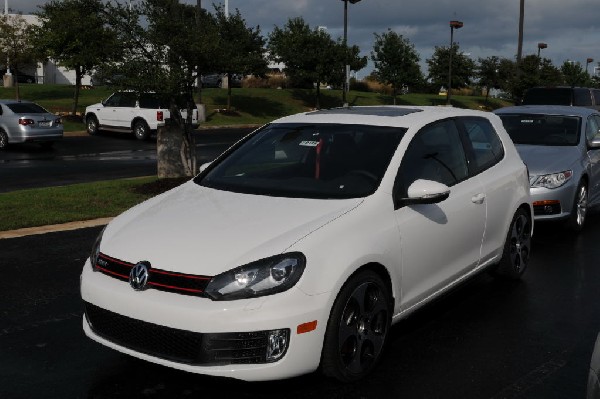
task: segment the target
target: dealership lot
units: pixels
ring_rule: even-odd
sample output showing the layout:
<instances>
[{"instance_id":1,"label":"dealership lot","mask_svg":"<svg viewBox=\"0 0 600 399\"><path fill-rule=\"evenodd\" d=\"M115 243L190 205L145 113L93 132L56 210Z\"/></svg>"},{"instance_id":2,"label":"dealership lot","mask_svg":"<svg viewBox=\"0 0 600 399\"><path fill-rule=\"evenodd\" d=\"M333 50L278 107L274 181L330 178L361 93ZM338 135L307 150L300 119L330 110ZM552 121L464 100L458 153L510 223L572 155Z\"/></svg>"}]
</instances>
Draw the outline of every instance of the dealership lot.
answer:
<instances>
[{"instance_id":1,"label":"dealership lot","mask_svg":"<svg viewBox=\"0 0 600 399\"><path fill-rule=\"evenodd\" d=\"M600 304L597 300L597 282L600 278L597 262L600 250L596 244L600 238L600 216L592 212L588 225L579 236L565 235L563 230L538 224L533 243L534 253L527 273L521 282L510 284L497 281L484 274L394 327L386 356L379 368L362 382L353 384L340 384L313 374L301 378L271 383L246 383L194 375L142 362L106 349L86 338L81 329L82 304L79 295L79 276L83 263L100 228L0 240L1 263L4 287L0 294L0 359L0 398L62 397L67 398L193 397L215 391L228 397L301 398L337 397L354 398L407 397L482 398L584 398L590 359L596 336L600 329ZM37 248L25 253L22 248Z\"/></svg>"}]
</instances>

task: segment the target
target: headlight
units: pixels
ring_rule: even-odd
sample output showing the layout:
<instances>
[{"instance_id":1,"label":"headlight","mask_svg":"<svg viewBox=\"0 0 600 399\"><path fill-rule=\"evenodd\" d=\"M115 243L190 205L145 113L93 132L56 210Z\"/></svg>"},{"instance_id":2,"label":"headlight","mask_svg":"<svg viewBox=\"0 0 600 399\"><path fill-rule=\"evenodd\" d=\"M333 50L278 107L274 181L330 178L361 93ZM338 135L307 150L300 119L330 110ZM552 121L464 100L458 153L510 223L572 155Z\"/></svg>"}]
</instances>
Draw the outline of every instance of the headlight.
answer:
<instances>
[{"instance_id":1,"label":"headlight","mask_svg":"<svg viewBox=\"0 0 600 399\"><path fill-rule=\"evenodd\" d=\"M251 298L274 294L285 291L294 286L300 278L304 270L306 261L304 255L300 253L288 253L260 260L231 270L213 277L206 288L206 293L212 300L234 300Z\"/></svg>"},{"instance_id":2,"label":"headlight","mask_svg":"<svg viewBox=\"0 0 600 399\"><path fill-rule=\"evenodd\" d=\"M91 251L90 258L90 263L92 267L93 270L96 270L98 258L100 253L100 242L101 244L103 234L106 228L106 225L99 234L95 241Z\"/></svg>"},{"instance_id":3,"label":"headlight","mask_svg":"<svg viewBox=\"0 0 600 399\"><path fill-rule=\"evenodd\" d=\"M546 188L551 189L557 188L563 185L568 181L569 181L573 174L571 170L545 175L541 175L536 177L532 183L530 187L542 187Z\"/></svg>"}]
</instances>

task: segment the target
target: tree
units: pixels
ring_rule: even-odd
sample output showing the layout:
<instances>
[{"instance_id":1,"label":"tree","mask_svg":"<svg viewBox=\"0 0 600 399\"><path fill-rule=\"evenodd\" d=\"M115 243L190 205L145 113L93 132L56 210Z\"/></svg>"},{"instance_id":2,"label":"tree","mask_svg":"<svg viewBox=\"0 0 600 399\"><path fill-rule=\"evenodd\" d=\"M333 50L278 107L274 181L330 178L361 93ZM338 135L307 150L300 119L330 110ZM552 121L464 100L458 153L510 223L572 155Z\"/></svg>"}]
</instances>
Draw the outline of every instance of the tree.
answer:
<instances>
[{"instance_id":1,"label":"tree","mask_svg":"<svg viewBox=\"0 0 600 399\"><path fill-rule=\"evenodd\" d=\"M139 92L157 92L168 98L170 115L163 128L159 128L157 142L158 164L158 178L193 176L196 172L196 156L191 123L192 110L196 107L193 100L194 85L201 69L208 70L214 66L214 56L219 45L216 21L212 15L191 5L180 4L178 0L146 0L130 5L114 0L107 5L105 14L108 22L117 35L119 57L105 66L105 70L124 77L119 83L121 87ZM188 119L184 120L181 115L181 107L186 107Z\"/></svg>"},{"instance_id":2,"label":"tree","mask_svg":"<svg viewBox=\"0 0 600 399\"><path fill-rule=\"evenodd\" d=\"M396 97L398 89L403 85L417 85L422 81L423 77L418 63L420 58L413 44L407 39L388 28L388 31L380 35L375 32L375 43L371 54L371 58L375 65L374 75L379 83L392 85L393 100L394 106L396 103Z\"/></svg>"},{"instance_id":3,"label":"tree","mask_svg":"<svg viewBox=\"0 0 600 399\"><path fill-rule=\"evenodd\" d=\"M341 41L334 41L325 30L317 28L311 29L301 17L289 19L285 26L281 28L276 26L269 36L268 49L272 60L285 63L285 72L293 80L297 82L308 82L312 87L313 83L316 88L316 97L315 102L316 108L320 108L320 84L326 82L341 83L345 77L344 66L347 60L352 70L358 70L366 65L366 58L358 57L359 49L355 45L347 50Z\"/></svg>"},{"instance_id":4,"label":"tree","mask_svg":"<svg viewBox=\"0 0 600 399\"><path fill-rule=\"evenodd\" d=\"M39 54L43 54L44 59L49 58L54 60L67 69L75 71L76 79L72 114L76 114L82 77L86 74L90 74L96 67L111 56L113 50L116 46L114 34L106 27L104 16L104 7L101 0L52 0L40 6L41 10L37 15L40 19L41 25L33 27L34 33L34 44Z\"/></svg>"},{"instance_id":5,"label":"tree","mask_svg":"<svg viewBox=\"0 0 600 399\"><path fill-rule=\"evenodd\" d=\"M470 84L475 72L475 63L466 55L459 51L459 45L455 43L452 47L452 87L457 89L466 87ZM433 56L426 60L429 68L429 78L435 86L440 87L448 84L448 72L450 53L449 47L440 47L436 46Z\"/></svg>"},{"instance_id":6,"label":"tree","mask_svg":"<svg viewBox=\"0 0 600 399\"><path fill-rule=\"evenodd\" d=\"M509 83L510 91L515 102L519 102L522 98L526 90L530 88L542 85L558 85L563 84L564 78L561 71L555 67L549 59L539 57L535 55L529 55L522 58L521 62L520 73L517 77L516 73Z\"/></svg>"},{"instance_id":7,"label":"tree","mask_svg":"<svg viewBox=\"0 0 600 399\"><path fill-rule=\"evenodd\" d=\"M481 86L486 88L486 97L485 101L487 104L489 96L490 89L500 89L500 58L496 56L492 56L485 59L480 58L478 61L479 63L477 70L476 75L479 79L479 83Z\"/></svg>"},{"instance_id":8,"label":"tree","mask_svg":"<svg viewBox=\"0 0 600 399\"><path fill-rule=\"evenodd\" d=\"M19 66L34 61L34 50L32 40L32 33L31 28L21 15L2 15L0 18L0 58L7 61L7 68L11 68L18 70ZM18 79L15 79L15 96L18 101L20 99Z\"/></svg>"},{"instance_id":9,"label":"tree","mask_svg":"<svg viewBox=\"0 0 600 399\"><path fill-rule=\"evenodd\" d=\"M259 27L253 28L247 27L245 22L237 8L235 13L230 15L226 15L223 7L216 7L216 24L219 34L219 43L216 61L218 62L217 71L227 74L228 82L231 83L233 74L246 74L264 75L267 70L267 65L264 53L265 39L261 36ZM228 89L227 110L230 111L231 107L231 99L232 95L231 84L229 84Z\"/></svg>"},{"instance_id":10,"label":"tree","mask_svg":"<svg viewBox=\"0 0 600 399\"><path fill-rule=\"evenodd\" d=\"M588 74L579 62L565 61L560 69L564 77L565 83L570 86L587 86L591 84L590 78Z\"/></svg>"},{"instance_id":11,"label":"tree","mask_svg":"<svg viewBox=\"0 0 600 399\"><path fill-rule=\"evenodd\" d=\"M337 64L333 65L333 69L327 81L331 85L337 87L342 87L346 78L346 63L349 67L350 71L358 71L362 69L367 65L368 59L366 56L360 56L360 48L356 45L349 47L345 47L341 38L339 38L332 49L333 53L332 58Z\"/></svg>"}]
</instances>

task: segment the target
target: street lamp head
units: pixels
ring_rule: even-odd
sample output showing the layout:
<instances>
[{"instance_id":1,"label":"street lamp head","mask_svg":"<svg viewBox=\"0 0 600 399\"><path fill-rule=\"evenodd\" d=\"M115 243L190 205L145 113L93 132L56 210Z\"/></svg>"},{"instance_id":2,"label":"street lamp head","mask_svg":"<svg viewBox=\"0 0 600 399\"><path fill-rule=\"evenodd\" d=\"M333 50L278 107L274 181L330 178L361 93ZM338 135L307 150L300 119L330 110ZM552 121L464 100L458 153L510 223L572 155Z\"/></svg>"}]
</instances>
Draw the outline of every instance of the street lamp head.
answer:
<instances>
[{"instance_id":1,"label":"street lamp head","mask_svg":"<svg viewBox=\"0 0 600 399\"><path fill-rule=\"evenodd\" d=\"M361 1L362 0L348 0L351 4L355 4ZM343 1L345 0L341 0Z\"/></svg>"},{"instance_id":2,"label":"street lamp head","mask_svg":"<svg viewBox=\"0 0 600 399\"><path fill-rule=\"evenodd\" d=\"M545 43L540 42L539 44L538 42L538 49L545 49L549 46Z\"/></svg>"},{"instance_id":3,"label":"street lamp head","mask_svg":"<svg viewBox=\"0 0 600 399\"><path fill-rule=\"evenodd\" d=\"M586 62L589 63L595 62L594 61L594 59L592 58L587 58Z\"/></svg>"},{"instance_id":4,"label":"street lamp head","mask_svg":"<svg viewBox=\"0 0 600 399\"><path fill-rule=\"evenodd\" d=\"M460 21L452 20L454 21L450 21L449 26L454 29L458 29L463 27L463 23L464 22Z\"/></svg>"}]
</instances>

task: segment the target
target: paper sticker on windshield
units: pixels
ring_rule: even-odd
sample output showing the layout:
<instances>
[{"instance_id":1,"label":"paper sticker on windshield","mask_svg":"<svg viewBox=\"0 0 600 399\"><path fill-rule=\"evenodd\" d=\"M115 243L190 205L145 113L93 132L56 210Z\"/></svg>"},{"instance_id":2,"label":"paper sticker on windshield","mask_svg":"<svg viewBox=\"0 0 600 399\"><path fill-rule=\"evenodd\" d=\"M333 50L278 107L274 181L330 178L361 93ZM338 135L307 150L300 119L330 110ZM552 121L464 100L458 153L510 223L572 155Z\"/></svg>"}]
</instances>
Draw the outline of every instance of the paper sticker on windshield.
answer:
<instances>
[{"instance_id":1,"label":"paper sticker on windshield","mask_svg":"<svg viewBox=\"0 0 600 399\"><path fill-rule=\"evenodd\" d=\"M299 143L300 146L314 147L318 146L319 142L318 141L314 141L304 140Z\"/></svg>"}]
</instances>

